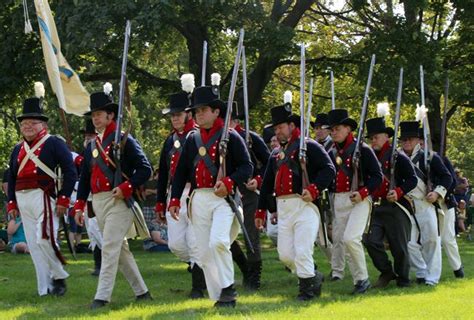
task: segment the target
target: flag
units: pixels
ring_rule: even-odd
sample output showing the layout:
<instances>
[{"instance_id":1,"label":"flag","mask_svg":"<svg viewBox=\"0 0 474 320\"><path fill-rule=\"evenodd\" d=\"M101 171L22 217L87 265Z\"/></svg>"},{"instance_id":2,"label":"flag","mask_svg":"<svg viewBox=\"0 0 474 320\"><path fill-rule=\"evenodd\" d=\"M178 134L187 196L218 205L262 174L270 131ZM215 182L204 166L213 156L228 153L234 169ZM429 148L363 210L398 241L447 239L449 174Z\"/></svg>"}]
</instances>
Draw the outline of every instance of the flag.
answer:
<instances>
[{"instance_id":1,"label":"flag","mask_svg":"<svg viewBox=\"0 0 474 320\"><path fill-rule=\"evenodd\" d=\"M65 112L81 116L90 110L89 103L89 95L86 89L82 85L78 76L72 69L61 52L61 47L57 32L56 26L47 0L35 0L35 4L39 25L42 45L48 77L52 88L57 97L60 106Z\"/></svg>"}]
</instances>

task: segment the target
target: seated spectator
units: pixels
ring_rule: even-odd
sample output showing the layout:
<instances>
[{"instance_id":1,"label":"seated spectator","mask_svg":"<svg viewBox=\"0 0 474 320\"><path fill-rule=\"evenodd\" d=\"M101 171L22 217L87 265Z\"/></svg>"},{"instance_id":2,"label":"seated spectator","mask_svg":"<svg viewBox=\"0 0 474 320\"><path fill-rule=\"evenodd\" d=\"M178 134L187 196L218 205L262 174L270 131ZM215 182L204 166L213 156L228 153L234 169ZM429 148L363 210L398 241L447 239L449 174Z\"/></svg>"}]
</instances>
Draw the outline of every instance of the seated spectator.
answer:
<instances>
[{"instance_id":1,"label":"seated spectator","mask_svg":"<svg viewBox=\"0 0 474 320\"><path fill-rule=\"evenodd\" d=\"M29 254L29 250L26 241L23 225L20 217L19 216L15 219L11 219L8 224L7 231L10 238L8 245L12 253L17 254L22 254L24 253Z\"/></svg>"},{"instance_id":2,"label":"seated spectator","mask_svg":"<svg viewBox=\"0 0 474 320\"><path fill-rule=\"evenodd\" d=\"M168 246L168 242L167 227L166 225L156 220L152 220L149 224L147 221L147 225L150 232L151 238L144 241L144 249L148 251L155 252L166 251L170 251Z\"/></svg>"}]
</instances>

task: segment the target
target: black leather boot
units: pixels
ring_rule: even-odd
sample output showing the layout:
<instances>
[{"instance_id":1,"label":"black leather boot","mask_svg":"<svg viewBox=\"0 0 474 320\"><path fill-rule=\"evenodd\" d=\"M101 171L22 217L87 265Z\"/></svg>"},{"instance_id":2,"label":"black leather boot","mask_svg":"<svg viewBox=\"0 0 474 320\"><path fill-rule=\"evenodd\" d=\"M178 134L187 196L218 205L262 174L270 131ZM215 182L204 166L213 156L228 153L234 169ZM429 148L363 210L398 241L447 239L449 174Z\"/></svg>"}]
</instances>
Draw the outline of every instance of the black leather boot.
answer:
<instances>
[{"instance_id":1,"label":"black leather boot","mask_svg":"<svg viewBox=\"0 0 474 320\"><path fill-rule=\"evenodd\" d=\"M228 287L222 289L219 299L214 305L214 306L219 308L222 307L235 307L236 305L237 292L236 291L233 284Z\"/></svg>"},{"instance_id":2,"label":"black leather boot","mask_svg":"<svg viewBox=\"0 0 474 320\"><path fill-rule=\"evenodd\" d=\"M204 291L206 288L205 277L202 269L196 264L195 263L192 269L192 289L189 295L191 299L199 299L204 297Z\"/></svg>"},{"instance_id":3,"label":"black leather boot","mask_svg":"<svg viewBox=\"0 0 474 320\"><path fill-rule=\"evenodd\" d=\"M91 275L95 276L99 276L101 267L101 249L96 245L93 252L94 262L95 267L94 270L91 274Z\"/></svg>"},{"instance_id":4,"label":"black leather boot","mask_svg":"<svg viewBox=\"0 0 474 320\"><path fill-rule=\"evenodd\" d=\"M248 282L249 273L248 270L248 261L239 244L236 240L231 244L230 251L231 251L233 260L237 265L241 271L243 276L243 282L244 284Z\"/></svg>"}]
</instances>

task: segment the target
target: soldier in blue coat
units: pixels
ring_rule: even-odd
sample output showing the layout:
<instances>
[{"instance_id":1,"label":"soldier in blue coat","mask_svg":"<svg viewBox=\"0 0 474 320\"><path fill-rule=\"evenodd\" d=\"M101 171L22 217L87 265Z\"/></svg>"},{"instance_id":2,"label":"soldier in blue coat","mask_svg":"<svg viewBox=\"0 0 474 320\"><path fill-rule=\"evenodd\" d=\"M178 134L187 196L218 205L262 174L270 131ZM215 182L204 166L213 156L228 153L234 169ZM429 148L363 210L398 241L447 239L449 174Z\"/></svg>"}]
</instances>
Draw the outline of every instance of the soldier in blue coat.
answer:
<instances>
[{"instance_id":1,"label":"soldier in blue coat","mask_svg":"<svg viewBox=\"0 0 474 320\"><path fill-rule=\"evenodd\" d=\"M224 103L220 100L217 85L200 87L194 89L192 111L200 129L190 133L184 145L172 183L171 197L169 211L173 218L178 219L181 203L180 199L188 181L191 181L191 194L189 202L189 213L194 229L198 251L198 259L203 269L210 299L216 301L215 307L232 307L236 305L236 292L234 286L234 271L230 246L235 239L240 228L226 197L232 196L237 186L248 181L252 174L253 168L248 151L243 140L235 130L230 130L225 163L225 176L220 174L219 143L224 127L223 117L226 109Z\"/></svg>"},{"instance_id":2,"label":"soldier in blue coat","mask_svg":"<svg viewBox=\"0 0 474 320\"><path fill-rule=\"evenodd\" d=\"M133 192L147 181L152 173L151 166L137 141L129 134L123 148L120 163L123 175L122 180L114 184L114 176L116 165L114 161L112 144L114 137L118 105L112 102L112 88L106 84L103 92L97 92L90 95L90 114L95 128L98 133L97 137L87 145L82 166L76 201L74 208L76 222L82 226L84 222L84 208L90 193L92 193L92 206L103 237L101 267L96 295L91 305L92 309L100 308L110 302L117 272L119 268L134 291L137 300L150 300L151 296L143 279L125 238L133 223L133 215L126 201L132 201Z\"/></svg>"},{"instance_id":3,"label":"soldier in blue coat","mask_svg":"<svg viewBox=\"0 0 474 320\"><path fill-rule=\"evenodd\" d=\"M313 251L320 221L319 210L313 202L319 197L321 191L327 188L334 178L335 174L334 166L328 154L318 143L311 139L307 139L307 159L306 164L308 180L308 185L303 184L304 173L299 158L300 135L302 134L298 126L300 118L291 112L291 101L287 100L284 104L271 109L272 123L276 135L281 144L280 148L273 150L266 168L259 198L258 209L255 214L255 221L257 229L262 229L266 218L267 211L276 195L278 217L278 251L280 260L299 277L299 292L297 299L301 301L309 300L320 295L323 277L321 273L315 270Z\"/></svg>"},{"instance_id":4,"label":"soldier in blue coat","mask_svg":"<svg viewBox=\"0 0 474 320\"><path fill-rule=\"evenodd\" d=\"M410 285L409 274L410 266L409 262L408 245L411 229L410 215L414 213L409 195L418 183L414 168L409 158L402 153L396 155L395 164L392 164L392 147L390 140L394 133L392 128L386 127L384 117L378 117L366 121L367 131L367 136L371 141L372 147L380 163L384 175L382 183L373 194L374 207L371 219L370 228L364 243L375 266L380 273L378 280L375 284L374 288L385 288L391 280L396 280L397 286L406 287ZM393 266L389 259L385 249L384 241L386 237L394 260ZM393 186L390 190L391 166L395 166Z\"/></svg>"},{"instance_id":5,"label":"soldier in blue coat","mask_svg":"<svg viewBox=\"0 0 474 320\"><path fill-rule=\"evenodd\" d=\"M17 117L24 140L15 146L10 158L8 184L8 200L7 211L14 220L16 216L21 215L24 227L27 242L36 271L38 291L39 296L50 294L61 296L65 294L66 290L65 280L69 275L63 268L64 260L57 246L56 237L60 216L66 213L77 176L71 153L64 142L60 139L49 134L47 124L48 118L42 110L44 91L41 83L41 89L37 91L37 97L26 99L23 105L23 114ZM57 167L61 169L62 177L58 175ZM62 180L62 185L58 182Z\"/></svg>"}]
</instances>

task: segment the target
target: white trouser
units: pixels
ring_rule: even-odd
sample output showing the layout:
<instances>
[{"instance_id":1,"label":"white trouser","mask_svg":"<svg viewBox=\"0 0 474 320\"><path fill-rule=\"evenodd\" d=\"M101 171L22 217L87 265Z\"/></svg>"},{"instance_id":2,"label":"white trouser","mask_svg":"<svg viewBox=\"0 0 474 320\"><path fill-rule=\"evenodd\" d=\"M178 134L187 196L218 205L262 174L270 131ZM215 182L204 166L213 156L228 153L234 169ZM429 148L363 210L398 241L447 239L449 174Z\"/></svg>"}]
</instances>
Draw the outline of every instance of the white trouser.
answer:
<instances>
[{"instance_id":1,"label":"white trouser","mask_svg":"<svg viewBox=\"0 0 474 320\"><path fill-rule=\"evenodd\" d=\"M196 189L191 197L190 215L196 239L197 251L198 260L204 272L208 293L211 300L218 301L222 289L234 284L234 269L230 245L236 238L240 229L238 222L229 205L224 198L217 197L214 193L214 189L207 188L203 189Z\"/></svg>"},{"instance_id":2,"label":"white trouser","mask_svg":"<svg viewBox=\"0 0 474 320\"><path fill-rule=\"evenodd\" d=\"M362 237L367 225L371 207L371 203L368 197L359 203L354 205L350 199L351 192L335 193L333 228L333 243L331 264L332 270L332 275L342 279L344 275L345 259L347 254L349 267L352 275L354 285L358 281L367 279L368 275L364 249L362 242Z\"/></svg>"},{"instance_id":3,"label":"white trouser","mask_svg":"<svg viewBox=\"0 0 474 320\"><path fill-rule=\"evenodd\" d=\"M274 245L277 245L278 233L278 223L276 224L272 224L271 222L271 218L272 214L268 212L267 213L266 232L266 234L271 240Z\"/></svg>"},{"instance_id":4,"label":"white trouser","mask_svg":"<svg viewBox=\"0 0 474 320\"><path fill-rule=\"evenodd\" d=\"M88 216L86 211L85 216L85 224L88 236L90 240L89 248L93 251L97 245L99 249L102 249L102 245L103 241L102 234L100 230L98 224L97 219L96 217L90 218Z\"/></svg>"},{"instance_id":5,"label":"white trouser","mask_svg":"<svg viewBox=\"0 0 474 320\"><path fill-rule=\"evenodd\" d=\"M68 278L69 274L64 269L61 263L55 254L50 239L42 239L42 224L44 216L43 207L44 209L44 191L40 189L30 189L16 192L17 203L24 227L25 235L36 272L38 292L39 296L48 294L48 288L52 290L52 280ZM59 223L59 219L53 211L53 234L56 241ZM55 205L54 200L51 198L51 206L54 212ZM49 221L47 224L47 233L50 234L49 225Z\"/></svg>"},{"instance_id":6,"label":"white trouser","mask_svg":"<svg viewBox=\"0 0 474 320\"><path fill-rule=\"evenodd\" d=\"M125 237L131 227L133 219L133 214L124 201L113 198L111 191L93 194L93 198L92 203L99 227L102 232L103 237L101 266L97 290L95 298L100 300L111 301L112 292L114 287L117 271L119 268L122 273L132 288L136 296L146 293L148 290L140 273L133 255L129 249L128 243Z\"/></svg>"},{"instance_id":7,"label":"white trouser","mask_svg":"<svg viewBox=\"0 0 474 320\"><path fill-rule=\"evenodd\" d=\"M320 220L318 208L313 204L302 200L299 195L291 195L277 198L278 224L278 247L279 259L300 278L310 278L315 276L314 263L313 257L314 243L319 227Z\"/></svg>"},{"instance_id":8,"label":"white trouser","mask_svg":"<svg viewBox=\"0 0 474 320\"><path fill-rule=\"evenodd\" d=\"M440 225L441 243L448 258L448 261L452 269L455 271L460 269L462 265L461 259L456 239L455 228L455 208L448 209L445 203L440 206L444 212L444 217L442 214L440 217Z\"/></svg>"},{"instance_id":9,"label":"white trouser","mask_svg":"<svg viewBox=\"0 0 474 320\"><path fill-rule=\"evenodd\" d=\"M196 239L191 221L188 217L187 210L187 199L189 191L187 187L184 191L180 201L181 208L180 209L178 222L172 218L169 212L166 213L167 224L168 228L168 246L172 253L176 255L180 260L187 263L190 262L192 267L197 261L197 252Z\"/></svg>"},{"instance_id":10,"label":"white trouser","mask_svg":"<svg viewBox=\"0 0 474 320\"><path fill-rule=\"evenodd\" d=\"M419 231L413 216L409 216L412 223L411 236L408 246L411 267L415 269L417 278L424 278L427 283L434 284L438 283L441 275L441 265L442 267L440 238L438 235L438 230L436 212L434 206L424 200L414 199L415 209L415 215L420 231ZM421 245L417 243L421 230Z\"/></svg>"}]
</instances>

